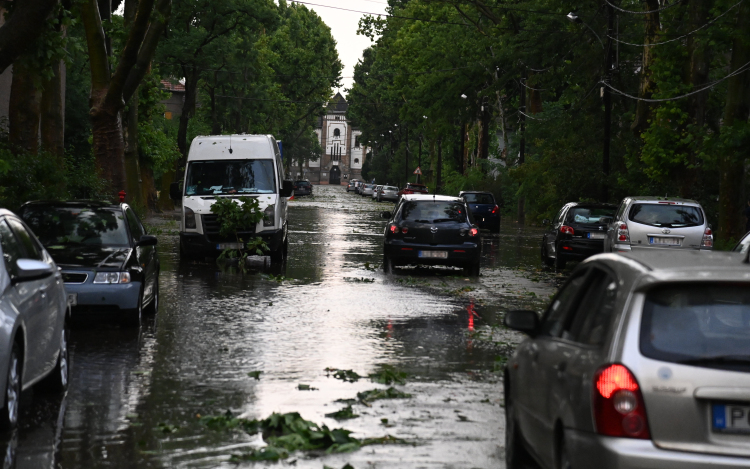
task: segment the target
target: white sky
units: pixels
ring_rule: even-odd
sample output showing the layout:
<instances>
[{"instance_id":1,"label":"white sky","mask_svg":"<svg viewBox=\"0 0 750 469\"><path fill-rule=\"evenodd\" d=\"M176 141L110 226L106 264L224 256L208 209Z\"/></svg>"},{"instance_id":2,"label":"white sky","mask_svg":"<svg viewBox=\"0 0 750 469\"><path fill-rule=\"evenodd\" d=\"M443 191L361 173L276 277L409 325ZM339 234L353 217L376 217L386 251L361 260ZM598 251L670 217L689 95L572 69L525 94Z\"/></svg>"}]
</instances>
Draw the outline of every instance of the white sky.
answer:
<instances>
[{"instance_id":1,"label":"white sky","mask_svg":"<svg viewBox=\"0 0 750 469\"><path fill-rule=\"evenodd\" d=\"M363 14L306 4L309 9L314 10L331 29L333 36L337 43L337 49L344 68L342 72L342 88L338 90L344 94L344 88L350 88L353 83L352 77L355 65L362 55L363 50L372 44L368 37L356 35L359 20ZM301 0L316 4L374 13L384 13L387 6L386 0Z\"/></svg>"}]
</instances>

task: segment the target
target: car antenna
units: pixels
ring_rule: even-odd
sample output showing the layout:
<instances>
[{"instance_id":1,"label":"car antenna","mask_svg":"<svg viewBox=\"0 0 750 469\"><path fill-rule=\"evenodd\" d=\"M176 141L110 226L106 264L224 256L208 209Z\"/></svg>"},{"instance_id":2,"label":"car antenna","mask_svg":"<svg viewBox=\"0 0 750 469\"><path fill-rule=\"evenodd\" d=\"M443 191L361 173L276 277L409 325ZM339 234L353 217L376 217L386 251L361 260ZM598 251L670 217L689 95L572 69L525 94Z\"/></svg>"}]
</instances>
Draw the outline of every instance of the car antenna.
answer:
<instances>
[{"instance_id":1,"label":"car antenna","mask_svg":"<svg viewBox=\"0 0 750 469\"><path fill-rule=\"evenodd\" d=\"M232 154L233 152L232 145L231 147L232 134L230 134L229 147L229 153Z\"/></svg>"}]
</instances>

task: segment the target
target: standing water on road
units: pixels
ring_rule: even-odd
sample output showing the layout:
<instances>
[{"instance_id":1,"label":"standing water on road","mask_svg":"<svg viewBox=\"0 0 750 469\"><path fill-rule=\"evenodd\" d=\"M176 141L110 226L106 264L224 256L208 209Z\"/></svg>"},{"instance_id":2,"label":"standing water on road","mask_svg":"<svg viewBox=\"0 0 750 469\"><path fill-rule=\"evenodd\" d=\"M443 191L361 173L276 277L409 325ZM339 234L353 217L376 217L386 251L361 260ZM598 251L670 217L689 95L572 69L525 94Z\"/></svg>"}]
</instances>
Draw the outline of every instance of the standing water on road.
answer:
<instances>
[{"instance_id":1,"label":"standing water on road","mask_svg":"<svg viewBox=\"0 0 750 469\"><path fill-rule=\"evenodd\" d=\"M116 468L229 467L273 464L306 468L341 467L348 463L355 467L504 467L504 421L501 370L504 358L521 337L500 327L503 312L513 308L541 309L560 278L539 268L539 230L520 230L512 223L503 224L500 235L485 236L481 278L470 280L451 269L399 269L388 278L381 271L383 222L378 213L394 206L346 192L344 187L317 186L314 197L292 200L289 215L290 243L286 268L274 274L226 272L212 262L186 262L179 259L178 240L170 221L150 220L159 224L161 310L137 331L105 326L73 330L71 388L63 402L26 398L20 429L5 446L19 468L55 464L64 468ZM371 444L349 453L294 452L278 463L246 461L249 453L265 444L259 434L206 425L206 416L230 415L261 420L275 413L299 412L302 418L330 428L346 428L357 439L392 437L389 444ZM366 377L373 372L397 380L389 385L411 398L371 400L356 394L390 387ZM336 375L335 370L353 370Z\"/></svg>"}]
</instances>

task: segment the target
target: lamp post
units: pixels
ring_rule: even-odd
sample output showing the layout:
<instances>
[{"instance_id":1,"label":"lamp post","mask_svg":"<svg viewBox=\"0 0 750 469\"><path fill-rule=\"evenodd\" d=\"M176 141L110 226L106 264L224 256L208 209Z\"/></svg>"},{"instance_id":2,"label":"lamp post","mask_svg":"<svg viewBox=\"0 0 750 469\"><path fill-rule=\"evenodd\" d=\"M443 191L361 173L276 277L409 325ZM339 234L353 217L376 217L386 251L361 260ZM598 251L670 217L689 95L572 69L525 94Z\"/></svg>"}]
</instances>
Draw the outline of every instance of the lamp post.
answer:
<instances>
[{"instance_id":1,"label":"lamp post","mask_svg":"<svg viewBox=\"0 0 750 469\"><path fill-rule=\"evenodd\" d=\"M611 6L608 2L606 6L607 16L607 33L608 39L606 47L594 29L580 19L573 11L566 16L572 22L583 24L596 36L604 51L605 66L604 85L602 88L602 96L604 107L604 136L602 162L602 169L605 177L602 185L601 192L602 202L607 202L609 194L608 191L608 180L610 169L611 118L612 108L611 90L608 85L611 83L613 54L612 53L612 39L614 23L614 17Z\"/></svg>"}]
</instances>

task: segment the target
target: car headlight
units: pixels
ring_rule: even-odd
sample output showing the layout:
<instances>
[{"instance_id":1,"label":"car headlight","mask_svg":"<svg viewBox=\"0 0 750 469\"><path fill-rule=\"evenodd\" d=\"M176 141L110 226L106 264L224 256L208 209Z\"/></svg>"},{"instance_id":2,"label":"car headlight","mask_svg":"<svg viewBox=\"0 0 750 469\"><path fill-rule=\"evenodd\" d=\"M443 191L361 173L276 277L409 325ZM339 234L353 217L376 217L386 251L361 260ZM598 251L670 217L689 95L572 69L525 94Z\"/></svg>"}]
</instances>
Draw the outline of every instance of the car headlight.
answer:
<instances>
[{"instance_id":1,"label":"car headlight","mask_svg":"<svg viewBox=\"0 0 750 469\"><path fill-rule=\"evenodd\" d=\"M275 205L272 204L267 207L264 211L264 218L263 223L264 227L270 226L274 226L275 222Z\"/></svg>"},{"instance_id":2,"label":"car headlight","mask_svg":"<svg viewBox=\"0 0 750 469\"><path fill-rule=\"evenodd\" d=\"M196 220L195 215L193 210L188 207L185 207L185 228L188 229L195 229L196 227Z\"/></svg>"},{"instance_id":3,"label":"car headlight","mask_svg":"<svg viewBox=\"0 0 750 469\"><path fill-rule=\"evenodd\" d=\"M98 272L95 277L93 284L126 284L131 282L131 277L129 272Z\"/></svg>"}]
</instances>

